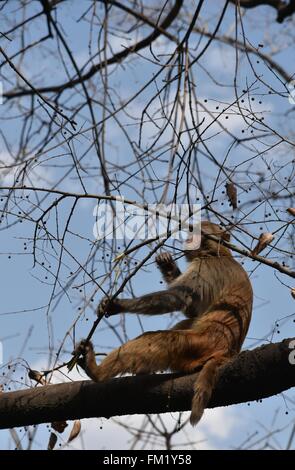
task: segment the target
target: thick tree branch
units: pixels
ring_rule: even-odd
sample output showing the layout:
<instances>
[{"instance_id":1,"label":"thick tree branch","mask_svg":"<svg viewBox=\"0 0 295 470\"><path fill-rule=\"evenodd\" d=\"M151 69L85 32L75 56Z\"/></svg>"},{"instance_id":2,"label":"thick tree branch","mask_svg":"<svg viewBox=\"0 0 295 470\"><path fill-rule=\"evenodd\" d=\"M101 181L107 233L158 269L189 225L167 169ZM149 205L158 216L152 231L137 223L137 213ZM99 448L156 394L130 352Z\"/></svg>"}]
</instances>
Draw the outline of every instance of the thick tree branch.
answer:
<instances>
[{"instance_id":1,"label":"thick tree branch","mask_svg":"<svg viewBox=\"0 0 295 470\"><path fill-rule=\"evenodd\" d=\"M262 5L267 5L271 6L277 10L277 22L282 23L287 17L292 15L295 11L295 0L289 0L289 2L280 0L229 0L235 4L239 3L241 7L249 9L251 8L255 8Z\"/></svg>"},{"instance_id":2,"label":"thick tree branch","mask_svg":"<svg viewBox=\"0 0 295 470\"><path fill-rule=\"evenodd\" d=\"M109 417L117 415L159 413L189 410L191 405L193 385L197 375L161 374L157 375L117 378L100 384L89 381L83 381L53 385L42 386L32 389L0 394L0 429L62 420L92 417ZM291 339L287 339L280 343L268 344L251 351L244 351L231 363L222 369L218 383L211 401L209 407L225 406L265 398L276 394L295 386L295 366L290 363L290 345Z\"/></svg>"}]
</instances>

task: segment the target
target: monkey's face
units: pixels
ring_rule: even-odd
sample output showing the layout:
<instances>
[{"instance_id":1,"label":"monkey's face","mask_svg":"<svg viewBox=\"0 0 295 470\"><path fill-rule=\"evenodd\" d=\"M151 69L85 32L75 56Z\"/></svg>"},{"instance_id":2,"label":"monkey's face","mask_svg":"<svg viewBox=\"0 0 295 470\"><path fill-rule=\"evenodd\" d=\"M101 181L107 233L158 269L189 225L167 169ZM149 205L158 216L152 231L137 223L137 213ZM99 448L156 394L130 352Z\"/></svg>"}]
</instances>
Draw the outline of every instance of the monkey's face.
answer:
<instances>
[{"instance_id":1,"label":"monkey's face","mask_svg":"<svg viewBox=\"0 0 295 470\"><path fill-rule=\"evenodd\" d=\"M184 249L186 257L189 261L201 255L201 253L206 252L209 254L226 254L226 255L230 254L230 250L217 241L211 240L205 236L206 234L215 236L220 240L230 241L230 236L229 232L222 229L219 225L212 223L208 221L203 221L200 227L188 237L185 243Z\"/></svg>"}]
</instances>

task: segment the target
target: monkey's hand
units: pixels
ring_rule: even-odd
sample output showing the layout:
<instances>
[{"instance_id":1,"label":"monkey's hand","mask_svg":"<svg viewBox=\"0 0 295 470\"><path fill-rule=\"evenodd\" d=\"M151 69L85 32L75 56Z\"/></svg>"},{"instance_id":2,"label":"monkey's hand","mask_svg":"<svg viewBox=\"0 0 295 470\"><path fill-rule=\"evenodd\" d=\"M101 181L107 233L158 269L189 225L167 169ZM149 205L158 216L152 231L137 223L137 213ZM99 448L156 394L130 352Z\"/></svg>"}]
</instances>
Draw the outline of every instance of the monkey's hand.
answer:
<instances>
[{"instance_id":1,"label":"monkey's hand","mask_svg":"<svg viewBox=\"0 0 295 470\"><path fill-rule=\"evenodd\" d=\"M100 303L98 306L97 311L97 316L100 317L104 315L107 317L120 313L124 310L121 304L120 299L110 300L109 298L105 297Z\"/></svg>"},{"instance_id":2,"label":"monkey's hand","mask_svg":"<svg viewBox=\"0 0 295 470\"><path fill-rule=\"evenodd\" d=\"M170 268L175 265L175 263L173 259L171 254L168 252L164 252L159 254L156 256L156 262L160 270L161 269L162 271L162 268L166 269Z\"/></svg>"},{"instance_id":3,"label":"monkey's hand","mask_svg":"<svg viewBox=\"0 0 295 470\"><path fill-rule=\"evenodd\" d=\"M171 254L168 252L163 252L156 256L156 261L157 265L161 272L165 280L168 284L178 277L181 273L177 265L173 259Z\"/></svg>"}]
</instances>

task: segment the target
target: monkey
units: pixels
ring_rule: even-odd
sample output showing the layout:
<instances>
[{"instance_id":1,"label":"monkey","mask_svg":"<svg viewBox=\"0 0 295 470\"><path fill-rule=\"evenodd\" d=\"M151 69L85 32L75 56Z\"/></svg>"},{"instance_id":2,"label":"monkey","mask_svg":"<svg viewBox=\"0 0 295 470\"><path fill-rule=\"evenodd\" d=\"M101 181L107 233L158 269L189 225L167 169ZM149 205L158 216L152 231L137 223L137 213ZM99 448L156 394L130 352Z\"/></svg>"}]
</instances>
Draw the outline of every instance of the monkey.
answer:
<instances>
[{"instance_id":1,"label":"monkey","mask_svg":"<svg viewBox=\"0 0 295 470\"><path fill-rule=\"evenodd\" d=\"M190 373L199 371L194 386L190 419L191 424L196 426L210 400L218 378L221 366L232 360L240 351L250 323L252 311L253 295L251 284L248 275L242 266L234 259L230 250L222 241L230 241L229 233L216 224L204 220L201 224L201 235L194 234L188 239L184 248L185 255L189 265L182 274L169 252L160 253L156 258L156 263L168 286L166 290L147 294L137 298L127 299L117 298L113 300L103 299L98 308L98 314L105 310L108 316L126 312L149 315L154 315L177 311L182 311L186 318L180 321L169 330L147 332L115 349L97 366L92 343L82 340L73 353L81 356L78 362L90 378L98 382L126 373L139 374L147 374L167 370L175 372ZM211 239L206 235L214 235L215 240Z\"/></svg>"}]
</instances>

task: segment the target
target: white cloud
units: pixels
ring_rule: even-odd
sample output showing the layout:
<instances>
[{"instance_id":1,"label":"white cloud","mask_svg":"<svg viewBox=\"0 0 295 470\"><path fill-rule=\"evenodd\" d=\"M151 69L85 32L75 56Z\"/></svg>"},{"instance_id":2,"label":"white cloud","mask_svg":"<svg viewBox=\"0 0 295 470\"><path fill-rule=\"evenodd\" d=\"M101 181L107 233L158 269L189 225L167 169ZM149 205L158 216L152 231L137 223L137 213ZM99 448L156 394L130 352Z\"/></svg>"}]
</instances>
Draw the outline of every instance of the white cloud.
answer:
<instances>
[{"instance_id":1,"label":"white cloud","mask_svg":"<svg viewBox=\"0 0 295 470\"><path fill-rule=\"evenodd\" d=\"M12 185L14 182L17 169L17 167L14 163L13 159L8 152L3 151L1 152L0 153L0 181L1 185Z\"/></svg>"},{"instance_id":2,"label":"white cloud","mask_svg":"<svg viewBox=\"0 0 295 470\"><path fill-rule=\"evenodd\" d=\"M223 46L223 47L211 47L207 51L205 57L203 60L204 64L208 70L217 72L220 74L221 72L231 74L235 67L236 60L235 49L233 48Z\"/></svg>"},{"instance_id":3,"label":"white cloud","mask_svg":"<svg viewBox=\"0 0 295 470\"><path fill-rule=\"evenodd\" d=\"M178 450L185 449L213 450L219 448L229 448L228 442L232 440L236 429L240 429L243 417L231 408L217 408L212 410L206 410L205 414L198 426L193 429L189 423L185 426L184 431L176 434L172 442L173 448ZM126 429L112 420L91 418L81 420L82 426L81 437L72 442L67 448L83 449L128 450L133 441L132 436ZM149 431L149 425L142 425L145 418L142 414L117 418L125 427L129 426L133 429L142 429L145 431ZM165 424L168 430L173 429L178 418L178 413L167 413L161 415L161 419ZM160 438L152 449L163 449L164 442ZM189 417L189 412L185 412L182 417L182 422ZM141 448L142 442L141 442L134 448ZM151 449L151 444L147 444L147 449ZM187 442L191 442L189 446L184 445Z\"/></svg>"},{"instance_id":4,"label":"white cloud","mask_svg":"<svg viewBox=\"0 0 295 470\"><path fill-rule=\"evenodd\" d=\"M44 182L49 185L52 184L51 179L52 174L50 169L45 168L41 165L37 163L29 167L27 166L25 167L24 161L17 161L6 151L0 151L0 186L11 186L15 184L16 178L24 182L24 184L31 185L40 185L40 182ZM28 162L29 160L29 155L27 155L25 161ZM25 173L23 172L25 169Z\"/></svg>"},{"instance_id":5,"label":"white cloud","mask_svg":"<svg viewBox=\"0 0 295 470\"><path fill-rule=\"evenodd\" d=\"M234 430L236 426L240 426L242 420L240 415L236 411L229 407L222 407L214 409L206 409L201 422L200 423L200 429L204 434L208 435L222 439L226 439L230 437Z\"/></svg>"}]
</instances>

